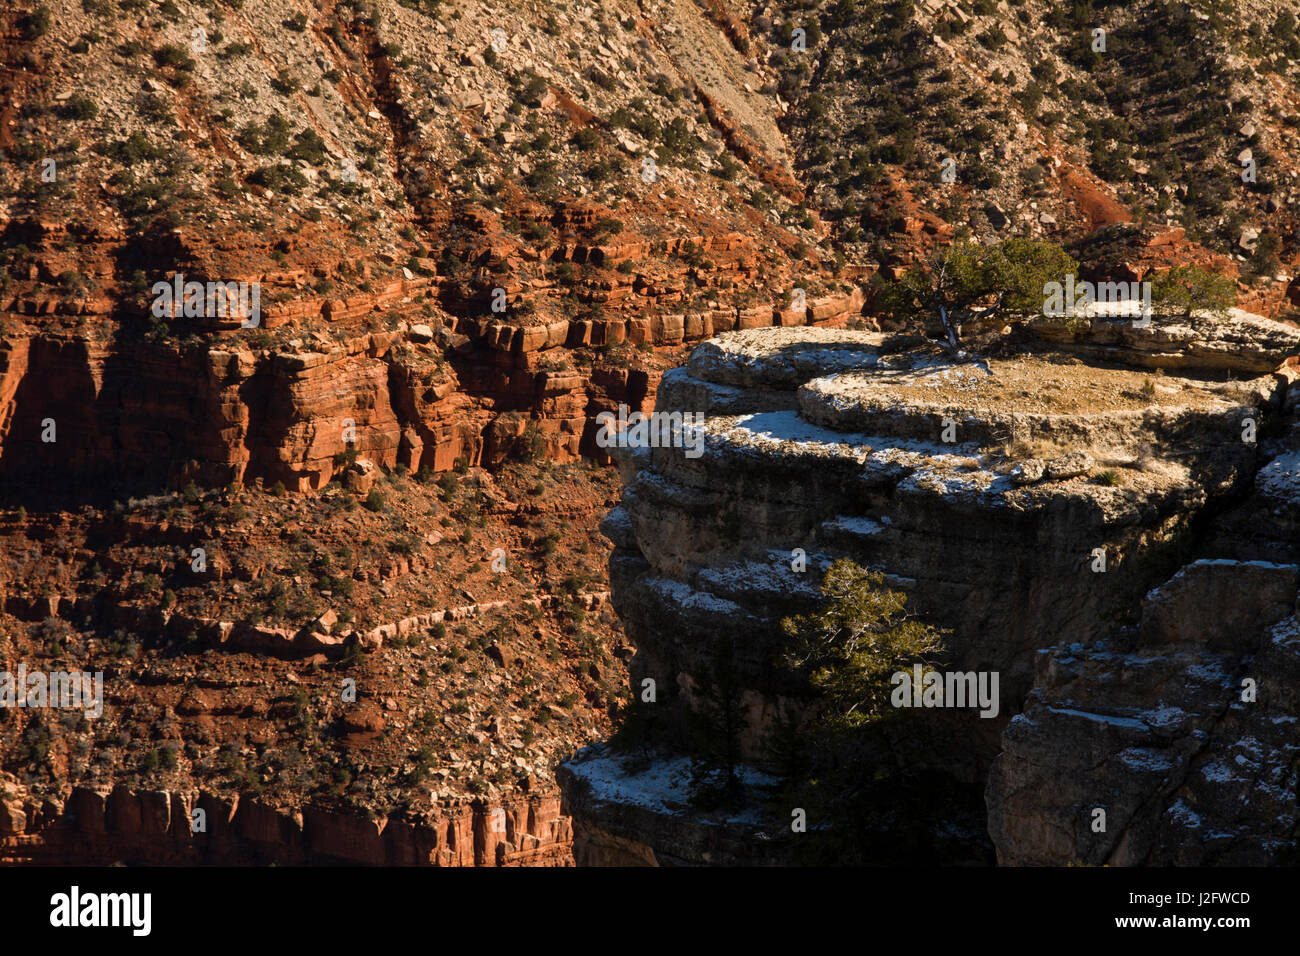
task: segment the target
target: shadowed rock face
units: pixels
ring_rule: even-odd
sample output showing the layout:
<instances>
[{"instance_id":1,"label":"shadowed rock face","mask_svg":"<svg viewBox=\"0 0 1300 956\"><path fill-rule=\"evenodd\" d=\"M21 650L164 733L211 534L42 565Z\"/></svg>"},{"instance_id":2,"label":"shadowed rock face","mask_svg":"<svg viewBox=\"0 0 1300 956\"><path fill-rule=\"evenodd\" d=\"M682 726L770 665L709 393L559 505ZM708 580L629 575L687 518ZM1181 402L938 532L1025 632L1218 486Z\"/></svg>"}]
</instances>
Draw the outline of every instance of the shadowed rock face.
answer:
<instances>
[{"instance_id":1,"label":"shadowed rock face","mask_svg":"<svg viewBox=\"0 0 1300 956\"><path fill-rule=\"evenodd\" d=\"M1260 865L1295 861L1297 717L1296 679L1300 674L1300 627L1293 610L1300 573L1296 565L1204 559L1188 565L1143 600L1141 624L1090 644L1053 647L1039 653L1037 682L1023 713L1012 719L988 783L989 823L1002 863L1014 865L1078 861L1099 865Z\"/></svg>"},{"instance_id":2,"label":"shadowed rock face","mask_svg":"<svg viewBox=\"0 0 1300 956\"><path fill-rule=\"evenodd\" d=\"M553 462L608 458L593 440L595 416L623 405L645 409L679 348L737 328L764 332L702 347L690 369L670 377L664 408L705 409L718 421L708 461L657 459L608 528L631 542L615 563L627 608L645 637L639 668L660 678L675 722L717 633L743 628L750 756L771 714L809 694L771 670L780 616L813 600L822 563L841 552L888 567L932 615L960 627L962 660L1006 667L1005 691L1023 696L1042 626L1091 637L1100 617L1131 608L1131 581L1066 593L1045 584L1080 571L1074 549L1102 544L1144 581L1205 509L1237 491L1256 461L1233 445L1231 414L1273 401L1272 392L1212 394L1191 413L1133 409L1096 418L1021 409L996 418L960 404L877 408L856 386L878 387L871 339L787 329L858 321L872 273L897 274L969 225L980 242L1019 234L1084 245L1079 277L1136 281L1184 261L1237 275L1233 254L1284 236L1281 262L1251 264L1250 308L1276 315L1300 298L1296 269L1295 133L1284 122L1295 96L1276 71L1288 31L1219 36L1220 24L1150 4L1110 11L1109 29L1152 35L1152 24L1181 51L1214 51L1192 68L1209 87L1232 88L1232 121L1201 123L1197 101L1169 103L1166 62L1134 53L1083 66L1065 53L1075 28L1041 1L985 13L974 30L956 4L894 0L822 10L824 38L791 55L792 8L664 1L518 4L476 0L370 0L365 4L213 4L176 0L145 16L122 17L115 4L89 0L3 16L0 119L0 445L0 536L54 566L53 546L104 546L65 538L72 509L172 488L277 485L312 496L334 477L363 498L385 471L500 466L521 452ZM281 661L345 653L338 630L233 623L216 605L170 613L110 588L51 589L25 557L0 565L0 613L32 625L76 611ZM1210 328L1187 322L1143 336L1109 324L1041 330L1042 337L1097 362L1126 349L1133 364L1262 375L1293 350L1286 335L1249 322ZM393 819L379 851L370 820L307 819L284 845L342 859L403 861L446 846ZM151 284L183 275L191 280L258 284L262 325L242 330L239 314L175 315L157 328ZM934 438L954 413L961 444L1037 440L1007 472L944 463L966 452ZM403 599L378 583L447 573L392 528L398 550L362 573L388 603ZM770 859L751 839L699 829L656 859ZM939 764L980 780L1000 720L957 727ZM1225 207L1198 183L1248 142L1263 160L1259 188L1233 190ZM1093 499L1057 488L1134 454L1145 464L1124 495ZM100 854L144 852L88 837L94 805L75 822L41 817L40 839L66 833L65 861L84 838ZM406 607L357 630L370 651L435 619ZM1239 547L1270 509L1239 501L1212 532L1223 547ZM171 514L153 530L138 516L112 525L125 540L179 535ZM974 146L954 188L933 182L933 159ZM458 828L456 860L495 860L492 845ZM244 542L238 573L280 573L251 539ZM1137 442L1215 451L1195 460L1133 453ZM130 796L112 798L109 831L137 832ZM277 828L247 802L238 817L251 835ZM814 559L798 585L787 569L795 545ZM448 599L446 621L466 610L512 604ZM1206 232L1120 224L1195 220ZM1260 559L1291 560L1284 535ZM612 832L601 846L647 855ZM1240 221L1240 232L1212 237L1213 224ZM1161 182L1181 170L1191 190Z\"/></svg>"},{"instance_id":3,"label":"shadowed rock face","mask_svg":"<svg viewBox=\"0 0 1300 956\"><path fill-rule=\"evenodd\" d=\"M885 353L877 334L794 329L732 332L699 346L685 367L664 375L658 409L705 414L703 454L691 459L679 447L623 450L624 498L602 527L616 546L610 563L613 601L638 652L631 663L634 690L648 677L658 686L661 744L678 749L718 633L731 634L745 703L744 756L758 768L771 763L763 740L779 714L813 704L812 694L773 664L788 641L779 620L816 600L820 575L838 556L881 571L909 593L909 610L949 632L947 669L1000 674L998 717L956 708L908 713L918 733L899 732L894 755L965 781L986 781L989 832L1003 863L1279 862L1294 844L1293 699L1282 676L1294 670L1296 559L1282 511L1294 462L1287 370L1235 381L1205 342L1184 342L1164 366L1146 348L1127 366L1135 345L1100 329L1111 362L1028 348L986 358ZM601 832L593 847L664 839L664 810L648 825L645 806L624 808L618 786L584 792L577 827ZM1300 344L1290 327L1239 314L1230 322L1233 341L1268 343L1230 361L1233 369L1269 367ZM1273 787L1267 799L1242 803L1223 787L1248 788L1250 780ZM1109 810L1105 834L1089 830L1093 807ZM1240 678L1254 674L1257 700L1242 703ZM1255 523L1273 510L1276 533L1261 536ZM1221 851L1231 831L1249 837L1249 845ZM683 827L697 826L694 813L678 808Z\"/></svg>"}]
</instances>

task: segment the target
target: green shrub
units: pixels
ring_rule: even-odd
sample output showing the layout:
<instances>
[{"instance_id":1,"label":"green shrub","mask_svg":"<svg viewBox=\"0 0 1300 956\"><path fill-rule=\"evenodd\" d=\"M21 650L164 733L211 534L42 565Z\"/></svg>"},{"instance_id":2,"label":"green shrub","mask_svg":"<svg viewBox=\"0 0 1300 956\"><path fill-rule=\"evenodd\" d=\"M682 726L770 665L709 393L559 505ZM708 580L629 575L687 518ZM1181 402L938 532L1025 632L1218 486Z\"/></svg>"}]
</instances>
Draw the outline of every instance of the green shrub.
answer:
<instances>
[{"instance_id":1,"label":"green shrub","mask_svg":"<svg viewBox=\"0 0 1300 956\"><path fill-rule=\"evenodd\" d=\"M94 102L84 95L78 94L69 98L59 109L59 114L63 119L78 120L86 120L95 118L98 114L98 107Z\"/></svg>"},{"instance_id":2,"label":"green shrub","mask_svg":"<svg viewBox=\"0 0 1300 956\"><path fill-rule=\"evenodd\" d=\"M280 69L271 83L272 88L277 92L286 96L291 95L296 92L300 88L300 84L296 78L286 69Z\"/></svg>"},{"instance_id":3,"label":"green shrub","mask_svg":"<svg viewBox=\"0 0 1300 956\"><path fill-rule=\"evenodd\" d=\"M583 150L592 150L600 146L601 138L598 132L595 128L588 126L581 129L575 134L572 141L574 145Z\"/></svg>"},{"instance_id":4,"label":"green shrub","mask_svg":"<svg viewBox=\"0 0 1300 956\"><path fill-rule=\"evenodd\" d=\"M51 14L48 8L43 5L22 16L18 19L18 27L24 39L31 40L44 36L49 30L52 20Z\"/></svg>"},{"instance_id":5,"label":"green shrub","mask_svg":"<svg viewBox=\"0 0 1300 956\"><path fill-rule=\"evenodd\" d=\"M290 158L303 160L316 165L322 165L328 160L328 153L326 143L314 130L307 128L298 134L295 138L293 147L288 151Z\"/></svg>"},{"instance_id":6,"label":"green shrub","mask_svg":"<svg viewBox=\"0 0 1300 956\"><path fill-rule=\"evenodd\" d=\"M1229 278L1193 265L1176 266L1156 276L1152 283L1152 301L1155 312L1189 318L1194 311L1203 311L1217 318L1226 317L1228 310L1237 303L1237 290L1235 282Z\"/></svg>"},{"instance_id":7,"label":"green shrub","mask_svg":"<svg viewBox=\"0 0 1300 956\"><path fill-rule=\"evenodd\" d=\"M301 171L292 166L280 165L269 165L260 168L248 177L249 182L275 191L292 195L298 195L308 185L308 181Z\"/></svg>"},{"instance_id":8,"label":"green shrub","mask_svg":"<svg viewBox=\"0 0 1300 956\"><path fill-rule=\"evenodd\" d=\"M188 54L184 48L177 44L166 44L154 50L152 56L156 65L161 68L173 68L179 72L189 72L195 69L197 65L193 58Z\"/></svg>"}]
</instances>

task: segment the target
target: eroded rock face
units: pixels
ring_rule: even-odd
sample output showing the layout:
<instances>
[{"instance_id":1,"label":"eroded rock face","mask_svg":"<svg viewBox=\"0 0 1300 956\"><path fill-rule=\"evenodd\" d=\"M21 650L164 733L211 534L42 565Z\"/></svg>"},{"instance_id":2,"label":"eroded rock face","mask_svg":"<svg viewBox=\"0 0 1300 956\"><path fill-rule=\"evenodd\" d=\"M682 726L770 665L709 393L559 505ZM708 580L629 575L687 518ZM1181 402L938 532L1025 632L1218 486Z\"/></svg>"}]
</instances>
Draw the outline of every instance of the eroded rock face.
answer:
<instances>
[{"instance_id":1,"label":"eroded rock face","mask_svg":"<svg viewBox=\"0 0 1300 956\"><path fill-rule=\"evenodd\" d=\"M1293 612L1300 570L1294 565L1219 560L1193 562L1146 597L1140 626L1088 645L1066 645L1040 651L1037 683L1024 710L1009 725L988 783L989 824L1002 863L1050 865L1076 861L1096 865L1260 865L1295 862L1297 815L1297 680L1300 676L1300 625Z\"/></svg>"},{"instance_id":2,"label":"eroded rock face","mask_svg":"<svg viewBox=\"0 0 1300 956\"><path fill-rule=\"evenodd\" d=\"M1272 370L1295 353L1295 329L1286 322L1268 319L1233 308L1225 319L1197 313L1180 319L1153 319L1148 326L1130 320L1096 316L1086 321L1069 323L1051 319L1040 319L1031 324L1031 333L1041 339L1095 358L1119 357L1127 364L1152 368L1181 369L1191 372L1210 370L1258 374Z\"/></svg>"},{"instance_id":3,"label":"eroded rock face","mask_svg":"<svg viewBox=\"0 0 1300 956\"><path fill-rule=\"evenodd\" d=\"M740 318L721 310L715 314L557 323L529 328L446 316L436 335L426 324L397 322L391 330L305 336L293 350L255 349L237 343L177 344L99 339L92 335L39 332L0 338L0 477L12 481L76 483L80 492L114 481L140 492L195 482L204 487L280 482L290 491L317 491L342 469L345 457L360 455L383 469L449 471L457 460L490 468L524 454L564 463L584 455L605 459L593 439L595 415L625 404L637 409L652 401L659 371L604 363L586 350L619 343L669 349L734 326ZM842 324L862 309L858 291L813 302L789 321ZM782 316L770 306L751 315L752 324L771 328Z\"/></svg>"},{"instance_id":4,"label":"eroded rock face","mask_svg":"<svg viewBox=\"0 0 1300 956\"><path fill-rule=\"evenodd\" d=\"M37 337L6 342L7 364L0 381L0 467L8 477L30 479L42 473L76 475L87 488L102 480L124 479L136 488L179 486L192 479L205 486L263 481L268 487L279 480L291 491L319 490L340 467L335 457L356 452L384 468L448 470L457 458L490 465L514 451L510 442L488 440L488 424L498 417L481 407L474 394L511 394L510 376L491 377L469 358L448 363L437 346L406 341L401 333L367 333L320 351L264 354L249 350L196 347L114 347L85 340ZM545 451L561 461L576 458L584 424L589 382L579 377L560 394L547 389L543 372L518 375L512 404L527 411L537 402ZM41 440L47 419L57 425L57 442Z\"/></svg>"},{"instance_id":5,"label":"eroded rock face","mask_svg":"<svg viewBox=\"0 0 1300 956\"><path fill-rule=\"evenodd\" d=\"M379 819L309 806L299 811L274 808L251 798L133 789L121 786L107 792L75 787L61 800L43 799L39 806L15 783L0 778L0 863L57 863L72 858L85 865L134 864L303 865L329 863L400 866L570 866L572 833L570 819L560 814L558 797L512 798L495 807L476 803L444 809L417 821Z\"/></svg>"},{"instance_id":6,"label":"eroded rock face","mask_svg":"<svg viewBox=\"0 0 1300 956\"><path fill-rule=\"evenodd\" d=\"M1287 373L1267 371L1244 381L1224 370L1268 370L1300 346L1300 334L1288 326L1240 316L1202 341L1165 332L1154 337L1180 346L1160 352L1117 338L1107 343L1109 363L1035 349L986 358L883 353L876 334L791 329L731 332L699 347L685 367L664 375L658 410L704 413L701 455L668 446L622 450L623 500L602 526L616 547L611 563L613 601L638 652L631 664L634 689L654 679L665 718L659 734L669 748L684 746L684 728L719 633L732 634L745 711L744 757L760 768L770 759L764 740L778 716L807 707L811 695L774 663L787 642L780 618L815 601L821 572L838 556L878 570L909 593L909 609L948 631L948 669L999 673L1001 698L995 719L958 709L916 712L917 726L941 727L945 744L921 752L903 734L897 753L968 782L987 779L990 832L1004 863L1277 861L1288 838L1287 738L1295 702L1269 679L1271 704L1233 703L1234 683L1257 653L1288 673L1297 571L1282 541L1249 555L1249 523L1270 508L1251 487L1260 466L1272 489L1291 487L1277 462L1284 445L1255 438L1288 421ZM653 845L661 831L608 786L602 799L585 801L578 823L601 831L592 846ZM1245 747L1276 795L1263 811L1206 792ZM1253 848L1235 856L1193 846L1196 836L1248 817ZM1110 806L1110 837L1089 841L1085 806Z\"/></svg>"},{"instance_id":7,"label":"eroded rock face","mask_svg":"<svg viewBox=\"0 0 1300 956\"><path fill-rule=\"evenodd\" d=\"M703 456L692 460L673 447L631 450L623 504L606 525L618 546L613 567L615 600L639 647L633 673L672 687L705 668L713 632L741 625L747 685L755 694L751 756L756 758L763 713L789 691L772 674L771 659L784 643L778 619L814 595L819 569L840 555L885 570L909 590L913 608L952 631L953 667L1000 671L1008 707L1023 697L1032 682L1032 659L1044 632L1079 641L1099 635L1106 617L1119 613L1147 588L1141 570L1173 559L1191 516L1252 472L1256 449L1240 440L1240 417L1271 415L1281 402L1280 384L1270 376L1220 389L1190 381L1173 396L1143 397L1143 376L1115 369L1114 378L1135 396L1080 416L1043 414L1014 396L981 397L979 383L997 379L1042 378L1058 367L1024 360L911 366L911 359L865 353L869 333L845 354L858 366L793 387L791 348L765 335L739 360L715 375L710 363L753 335L735 333L702 349L711 355L666 378L665 401L695 389L692 379L726 387L748 375L754 387L726 395L725 415L709 404ZM1137 462L1141 448L1162 441L1170 467L1123 468L1123 483L1111 486L1088 479L1103 467L1083 452L1055 457L1035 486L1021 485L1008 473L1018 462L992 443L1001 433L1015 440L1049 440L1063 448L1086 439L1105 451L1104 462ZM965 380L966 399L912 400L907 392L928 390L932 379ZM966 757L973 772L997 751L987 725L975 724ZM1110 574L1093 573L1090 564L1095 549L1106 551ZM809 573L791 570L797 548L809 555ZM745 411L748 396L760 410L792 398L797 408ZM945 421L955 422L952 439L944 442Z\"/></svg>"}]
</instances>

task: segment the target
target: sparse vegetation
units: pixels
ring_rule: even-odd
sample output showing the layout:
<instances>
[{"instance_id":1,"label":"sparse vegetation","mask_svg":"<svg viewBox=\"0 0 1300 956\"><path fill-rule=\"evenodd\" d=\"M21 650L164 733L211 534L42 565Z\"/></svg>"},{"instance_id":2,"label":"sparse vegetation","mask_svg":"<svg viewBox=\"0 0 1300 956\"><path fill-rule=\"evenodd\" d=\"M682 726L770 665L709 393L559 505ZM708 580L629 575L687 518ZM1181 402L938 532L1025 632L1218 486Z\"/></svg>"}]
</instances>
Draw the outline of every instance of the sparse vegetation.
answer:
<instances>
[{"instance_id":1,"label":"sparse vegetation","mask_svg":"<svg viewBox=\"0 0 1300 956\"><path fill-rule=\"evenodd\" d=\"M1235 305L1237 297L1236 285L1231 279L1193 265L1182 265L1157 274L1152 285L1152 303L1155 311L1187 318L1198 310L1219 318L1225 317L1229 309Z\"/></svg>"}]
</instances>

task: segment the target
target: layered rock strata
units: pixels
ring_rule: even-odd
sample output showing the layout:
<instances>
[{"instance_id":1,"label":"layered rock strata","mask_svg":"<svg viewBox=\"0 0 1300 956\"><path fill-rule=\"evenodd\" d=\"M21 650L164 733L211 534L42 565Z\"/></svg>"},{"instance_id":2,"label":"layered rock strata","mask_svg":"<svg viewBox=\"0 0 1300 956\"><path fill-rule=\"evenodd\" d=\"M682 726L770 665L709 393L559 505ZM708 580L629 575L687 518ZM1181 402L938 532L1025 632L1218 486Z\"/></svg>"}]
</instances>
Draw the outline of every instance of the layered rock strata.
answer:
<instances>
[{"instance_id":1,"label":"layered rock strata","mask_svg":"<svg viewBox=\"0 0 1300 956\"><path fill-rule=\"evenodd\" d=\"M195 482L208 486L281 482L291 491L319 490L338 472L343 455L358 454L385 468L449 470L459 458L470 465L494 466L525 451L557 462L604 454L594 443L594 416L622 405L650 407L658 376L653 364L639 368L604 360L593 349L624 345L671 349L723 329L800 323L843 323L860 312L863 298L856 294L811 301L804 310L755 309L750 312L554 323L530 328L448 316L438 328L402 321L390 329L294 339L296 350L273 351L236 340L187 345L99 338L79 332L13 333L0 338L0 475L10 480L75 481L82 490L100 487L107 480L123 482L135 491Z\"/></svg>"}]
</instances>

